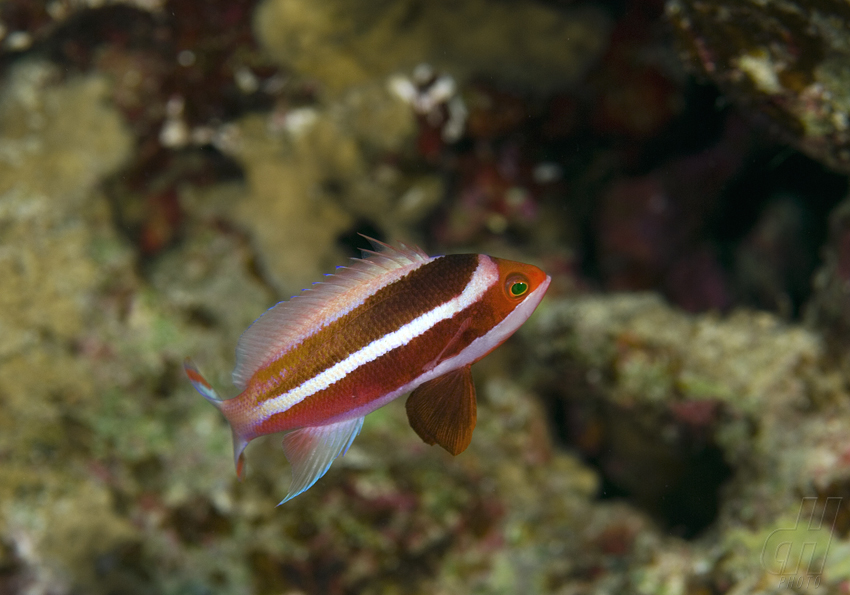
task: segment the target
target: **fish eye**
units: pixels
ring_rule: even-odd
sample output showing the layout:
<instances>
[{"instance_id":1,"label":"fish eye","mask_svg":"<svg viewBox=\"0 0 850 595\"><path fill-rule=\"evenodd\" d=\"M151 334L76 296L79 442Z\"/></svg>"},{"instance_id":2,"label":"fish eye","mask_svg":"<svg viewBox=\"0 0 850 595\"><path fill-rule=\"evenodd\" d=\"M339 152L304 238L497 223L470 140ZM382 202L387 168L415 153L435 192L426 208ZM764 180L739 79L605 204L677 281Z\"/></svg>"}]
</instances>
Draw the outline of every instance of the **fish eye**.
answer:
<instances>
[{"instance_id":1,"label":"fish eye","mask_svg":"<svg viewBox=\"0 0 850 595\"><path fill-rule=\"evenodd\" d=\"M529 286L528 280L524 275L514 274L509 276L506 282L505 287L508 296L515 298L520 297L527 293Z\"/></svg>"}]
</instances>

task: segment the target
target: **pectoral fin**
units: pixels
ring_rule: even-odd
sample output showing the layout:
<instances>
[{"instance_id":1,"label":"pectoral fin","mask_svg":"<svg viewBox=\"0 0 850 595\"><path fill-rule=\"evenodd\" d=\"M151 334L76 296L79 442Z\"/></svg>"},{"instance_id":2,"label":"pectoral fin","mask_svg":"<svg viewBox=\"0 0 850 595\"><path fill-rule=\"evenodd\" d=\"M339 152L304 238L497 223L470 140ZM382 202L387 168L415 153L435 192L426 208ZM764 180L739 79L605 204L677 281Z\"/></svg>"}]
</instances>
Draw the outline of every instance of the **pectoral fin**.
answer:
<instances>
[{"instance_id":1,"label":"pectoral fin","mask_svg":"<svg viewBox=\"0 0 850 595\"><path fill-rule=\"evenodd\" d=\"M410 424L423 441L431 445L438 444L452 454L457 455L464 451L470 444L477 417L476 399L470 366L466 366L427 382L414 390L407 400L406 409Z\"/></svg>"}]
</instances>

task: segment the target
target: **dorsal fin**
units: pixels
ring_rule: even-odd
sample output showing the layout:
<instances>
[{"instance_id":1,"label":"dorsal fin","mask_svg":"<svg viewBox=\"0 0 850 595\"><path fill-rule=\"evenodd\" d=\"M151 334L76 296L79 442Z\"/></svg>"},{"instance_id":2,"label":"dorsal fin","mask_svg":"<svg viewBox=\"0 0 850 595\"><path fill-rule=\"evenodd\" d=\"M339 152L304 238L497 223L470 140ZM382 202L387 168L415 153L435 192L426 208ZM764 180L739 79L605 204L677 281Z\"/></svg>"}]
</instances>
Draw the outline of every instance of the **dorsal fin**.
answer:
<instances>
[{"instance_id":1,"label":"dorsal fin","mask_svg":"<svg viewBox=\"0 0 850 595\"><path fill-rule=\"evenodd\" d=\"M279 303L267 311L242 334L236 348L236 365L232 375L233 382L240 390L244 390L253 374L267 363L322 327L337 319L362 303L377 290L402 277L431 259L426 253L417 247L399 243L397 248L365 236L375 250L363 250L364 259L352 258L352 265L337 267L337 271L288 301Z\"/></svg>"}]
</instances>

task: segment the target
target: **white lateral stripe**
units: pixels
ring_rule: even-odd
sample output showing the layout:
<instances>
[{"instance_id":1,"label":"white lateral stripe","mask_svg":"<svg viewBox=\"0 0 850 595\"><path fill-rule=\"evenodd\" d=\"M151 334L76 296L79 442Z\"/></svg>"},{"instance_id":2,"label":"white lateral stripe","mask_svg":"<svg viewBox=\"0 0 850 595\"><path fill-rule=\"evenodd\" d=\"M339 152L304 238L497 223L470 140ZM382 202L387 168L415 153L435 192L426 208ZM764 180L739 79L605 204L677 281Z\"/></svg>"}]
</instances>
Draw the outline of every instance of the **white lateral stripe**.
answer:
<instances>
[{"instance_id":1,"label":"white lateral stripe","mask_svg":"<svg viewBox=\"0 0 850 595\"><path fill-rule=\"evenodd\" d=\"M342 420L363 417L387 404L398 397L415 389L424 383L464 366L475 362L499 345L517 330L529 317L534 311L544 296L552 278L547 276L546 280L535 290L505 318L484 335L477 338L461 352L449 359L405 385L396 389L373 401L329 420L327 423L335 423Z\"/></svg>"},{"instance_id":2,"label":"white lateral stripe","mask_svg":"<svg viewBox=\"0 0 850 595\"><path fill-rule=\"evenodd\" d=\"M374 341L335 365L325 370L291 390L263 403L261 416L256 423L260 423L270 416L284 412L296 404L339 381L358 368L403 345L426 332L441 321L448 319L475 303L498 279L498 270L496 265L488 256L480 255L478 265L469 282L460 295L423 314L398 329Z\"/></svg>"}]
</instances>

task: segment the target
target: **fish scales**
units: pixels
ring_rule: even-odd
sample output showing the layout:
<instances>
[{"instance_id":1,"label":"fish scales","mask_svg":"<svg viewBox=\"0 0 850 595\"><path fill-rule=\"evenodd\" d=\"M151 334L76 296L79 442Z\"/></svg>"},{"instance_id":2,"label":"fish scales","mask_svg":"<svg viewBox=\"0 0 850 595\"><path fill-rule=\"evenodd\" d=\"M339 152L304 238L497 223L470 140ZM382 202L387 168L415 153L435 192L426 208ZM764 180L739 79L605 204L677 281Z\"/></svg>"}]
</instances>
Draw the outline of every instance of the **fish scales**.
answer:
<instances>
[{"instance_id":1,"label":"fish scales","mask_svg":"<svg viewBox=\"0 0 850 595\"><path fill-rule=\"evenodd\" d=\"M254 437L285 431L284 450L293 467L293 481L285 501L306 490L325 473L334 459L343 454L359 431L365 415L410 390L407 409L413 429L429 444L438 443L455 455L467 447L475 424L475 393L468 367L498 346L523 323L539 303L551 279L534 266L473 254L427 258L421 251L403 246L397 249L380 243L381 252L357 263L349 278L338 277L342 292L332 287L315 291L316 308L307 302L279 304L259 319L240 339L234 381L246 389L234 399L221 400L188 359L185 369L196 388L226 416L233 430L237 473L242 473L242 451Z\"/></svg>"},{"instance_id":2,"label":"fish scales","mask_svg":"<svg viewBox=\"0 0 850 595\"><path fill-rule=\"evenodd\" d=\"M249 385L249 390L255 390L255 400L259 403L298 386L371 343L406 324L422 314L460 294L469 282L478 264L476 254L437 258L414 270L404 277L382 288L360 305L342 317L316 331L300 343L293 346L269 365L259 371Z\"/></svg>"},{"instance_id":3,"label":"fish scales","mask_svg":"<svg viewBox=\"0 0 850 595\"><path fill-rule=\"evenodd\" d=\"M492 319L478 299L450 317L439 321L422 332L376 358L357 367L342 378L314 393L280 413L273 414L261 422L257 429L263 434L314 423L316 419L331 419L348 414L354 415L359 408L365 406L389 392L409 383L422 373L423 365L434 362L440 355L444 359L457 354L463 345L486 333ZM409 315L399 317L398 321L384 333L368 343L362 342L358 344L358 350L390 334L413 320ZM470 326L448 351L445 347L467 319L480 317L481 324ZM446 300L429 304L423 300L419 301L428 309L419 311L419 315L430 312L463 292L459 290L458 295L449 297L447 293L441 293L433 299Z\"/></svg>"}]
</instances>

